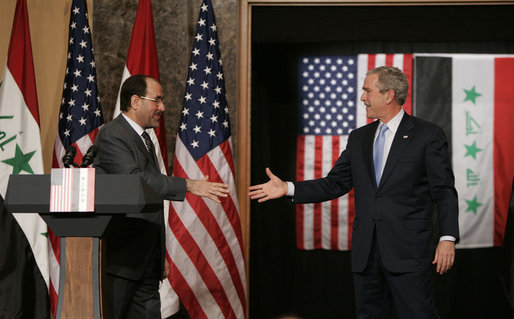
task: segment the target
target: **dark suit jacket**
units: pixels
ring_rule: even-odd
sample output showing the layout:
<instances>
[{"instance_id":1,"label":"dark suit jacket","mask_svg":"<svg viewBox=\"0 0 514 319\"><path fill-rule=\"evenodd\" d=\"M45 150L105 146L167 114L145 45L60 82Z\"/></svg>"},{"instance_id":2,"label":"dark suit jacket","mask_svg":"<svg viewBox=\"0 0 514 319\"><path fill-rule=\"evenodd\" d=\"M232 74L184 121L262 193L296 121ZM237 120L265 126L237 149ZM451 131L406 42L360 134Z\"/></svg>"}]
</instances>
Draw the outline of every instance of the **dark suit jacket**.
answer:
<instances>
[{"instance_id":1,"label":"dark suit jacket","mask_svg":"<svg viewBox=\"0 0 514 319\"><path fill-rule=\"evenodd\" d=\"M326 177L311 181L295 182L294 203L322 202L342 196L354 187L355 191L355 207L356 211L352 237L352 271L361 273L366 267L372 243L373 231L376 226L376 238L384 265L391 272L410 272L430 269L433 256L433 203L437 204L437 219L441 235L450 235L459 240L457 192L454 187L454 178L447 149L447 140L441 128L433 124L405 114L395 135L381 178L380 185L376 185L373 164L373 144L378 121L373 122L350 133L346 149L341 155L332 169Z\"/></svg>"},{"instance_id":2,"label":"dark suit jacket","mask_svg":"<svg viewBox=\"0 0 514 319\"><path fill-rule=\"evenodd\" d=\"M181 201L185 199L186 187L185 179L172 177L161 174L155 156L148 152L141 138L121 114L116 118L104 126L96 137L95 144L98 148L98 154L94 162L97 173L120 174L137 174L141 176L142 180L164 199ZM144 214L128 214L122 217L116 217L111 220L105 235L107 242L107 272L125 278L136 280L142 276L151 258L154 254L156 245L160 248L161 266L163 266L165 250L164 225L163 213L161 209L158 213Z\"/></svg>"}]
</instances>

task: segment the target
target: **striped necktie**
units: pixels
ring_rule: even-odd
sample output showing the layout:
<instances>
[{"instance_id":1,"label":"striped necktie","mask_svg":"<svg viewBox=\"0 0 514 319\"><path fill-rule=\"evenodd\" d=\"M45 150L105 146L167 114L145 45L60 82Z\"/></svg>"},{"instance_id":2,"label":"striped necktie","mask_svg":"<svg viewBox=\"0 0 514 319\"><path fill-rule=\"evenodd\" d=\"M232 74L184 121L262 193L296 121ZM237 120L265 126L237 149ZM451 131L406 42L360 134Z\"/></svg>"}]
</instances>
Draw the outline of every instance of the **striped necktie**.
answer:
<instances>
[{"instance_id":1,"label":"striped necktie","mask_svg":"<svg viewBox=\"0 0 514 319\"><path fill-rule=\"evenodd\" d=\"M147 150L151 153L153 153L153 144L148 133L145 130L141 135L143 138L144 139Z\"/></svg>"}]
</instances>

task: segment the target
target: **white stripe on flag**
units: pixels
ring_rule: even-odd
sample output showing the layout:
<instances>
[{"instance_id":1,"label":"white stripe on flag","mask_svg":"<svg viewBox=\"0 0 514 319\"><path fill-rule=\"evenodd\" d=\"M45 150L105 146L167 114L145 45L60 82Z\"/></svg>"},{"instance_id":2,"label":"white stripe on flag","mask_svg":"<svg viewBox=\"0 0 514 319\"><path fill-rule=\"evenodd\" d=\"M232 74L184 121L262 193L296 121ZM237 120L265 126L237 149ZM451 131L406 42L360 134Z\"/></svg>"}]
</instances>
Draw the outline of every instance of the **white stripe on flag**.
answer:
<instances>
[{"instance_id":1,"label":"white stripe on flag","mask_svg":"<svg viewBox=\"0 0 514 319\"><path fill-rule=\"evenodd\" d=\"M358 54L358 62L357 89L359 93L356 97L355 105L357 105L357 109L356 128L358 128L367 124L366 109L364 105L360 100L362 93L362 89L368 68L368 54Z\"/></svg>"},{"instance_id":2,"label":"white stripe on flag","mask_svg":"<svg viewBox=\"0 0 514 319\"><path fill-rule=\"evenodd\" d=\"M228 300L236 313L244 313L241 303L237 302L239 299L231 278L229 271L225 263L220 262L220 252L213 240L196 214L192 214L193 209L187 200L181 203L179 202L173 202L172 204L179 217L200 249L202 253L207 260L210 268L215 272L217 278L221 284L223 289L228 296ZM194 263L196 268L205 266ZM182 270L183 266L181 265L176 265ZM194 287L190 287L194 290Z\"/></svg>"},{"instance_id":3,"label":"white stripe on flag","mask_svg":"<svg viewBox=\"0 0 514 319\"><path fill-rule=\"evenodd\" d=\"M475 56L459 55L452 58L452 146L453 166L457 190L459 194L459 207L460 247L493 247L494 213L493 146L494 114L494 57L490 56L479 57ZM475 98L476 103L466 98L465 90L474 90L481 95ZM469 202L475 202L482 205L471 211ZM475 147L481 150L477 152L468 150ZM472 182L478 178L480 182Z\"/></svg>"},{"instance_id":4,"label":"white stripe on flag","mask_svg":"<svg viewBox=\"0 0 514 319\"><path fill-rule=\"evenodd\" d=\"M216 302L211 294L205 293L208 289L196 267L187 254L182 246L179 244L177 239L171 230L166 237L168 247L171 247L172 259L177 267L180 265L179 271L189 287L192 291L196 299L204 312L213 318L223 318L224 316Z\"/></svg>"},{"instance_id":5,"label":"white stripe on flag","mask_svg":"<svg viewBox=\"0 0 514 319\"><path fill-rule=\"evenodd\" d=\"M382 66L386 65L386 54L376 54L375 62L375 66L374 67Z\"/></svg>"},{"instance_id":6,"label":"white stripe on flag","mask_svg":"<svg viewBox=\"0 0 514 319\"><path fill-rule=\"evenodd\" d=\"M40 174L44 173L41 149L39 125L27 107L25 100L20 90L7 65L5 65L3 76L3 81L0 87L0 115L7 116L12 116L12 119L3 119L1 125L1 130L6 135L2 141L2 151L0 155L0 161L14 156L17 144L23 153L27 153L32 151L36 151L29 162L30 166L35 174ZM37 264L47 286L49 285L49 273L48 258L46 254L48 250L48 242L43 236L47 231L47 225L38 214L13 214L24 233L34 255ZM11 166L3 165L0 170L0 195L5 198L6 189L9 176L13 171ZM23 169L19 174L27 174ZM24 134L18 134L21 130Z\"/></svg>"},{"instance_id":7,"label":"white stripe on flag","mask_svg":"<svg viewBox=\"0 0 514 319\"><path fill-rule=\"evenodd\" d=\"M349 206L348 204L349 198L347 194L338 199L338 209L339 220L338 235L338 242L339 250L349 250L348 240L348 236L349 214L348 210ZM339 153L340 155L344 149L345 151L347 142L348 136L341 136L339 143Z\"/></svg>"},{"instance_id":8,"label":"white stripe on flag","mask_svg":"<svg viewBox=\"0 0 514 319\"><path fill-rule=\"evenodd\" d=\"M126 65L126 63L124 67L124 68L120 85L119 89L116 103L113 115L113 118L115 118L121 113L120 104L120 96L122 84L123 84L125 80L131 76L131 74Z\"/></svg>"},{"instance_id":9,"label":"white stripe on flag","mask_svg":"<svg viewBox=\"0 0 514 319\"><path fill-rule=\"evenodd\" d=\"M331 211L332 201L326 201L321 204L321 244L323 249L331 249ZM321 176L326 176L330 170L333 166L332 159L332 149L333 137L329 135L323 135L322 138L322 169Z\"/></svg>"},{"instance_id":10,"label":"white stripe on flag","mask_svg":"<svg viewBox=\"0 0 514 319\"><path fill-rule=\"evenodd\" d=\"M233 256L235 261L242 261L236 264L240 278L244 286L246 286L243 252L237 238L236 233L227 217L227 213L223 210L223 206L208 199L203 201L209 209L216 221L229 245L230 250ZM184 161L187 162L195 162L180 138L177 138L176 149L176 153L181 155L177 160L182 166ZM229 179L222 181L228 185L229 185L231 198L237 198L235 195L235 184L228 165L221 165L230 172L230 177ZM210 151L207 155L216 162L219 162L220 157L224 157L218 146ZM193 166L192 164L187 172L190 179L191 177L190 172L193 176L197 175L194 179L202 178L203 174L198 167L198 171L193 170ZM202 229L202 233L197 237L205 241L205 237L209 235L205 229ZM215 270L216 261L217 257L214 255L208 259L213 261L213 265L211 265ZM183 207L183 211L191 215L192 207ZM218 277L225 279L231 279L230 275L222 274ZM181 204L179 203L173 207L177 208ZM219 175L220 173L220 169L216 168ZM184 222L185 226L190 224ZM179 215L180 211L176 210ZM235 298L238 298L236 293ZM228 298L231 300L234 298Z\"/></svg>"},{"instance_id":11,"label":"white stripe on flag","mask_svg":"<svg viewBox=\"0 0 514 319\"><path fill-rule=\"evenodd\" d=\"M303 204L304 225L303 229L304 231L304 249L308 250L314 248L314 204ZM315 142L315 136L311 135L305 135L305 146L304 173L304 180L309 180L314 179L314 164L315 148L314 150Z\"/></svg>"}]
</instances>

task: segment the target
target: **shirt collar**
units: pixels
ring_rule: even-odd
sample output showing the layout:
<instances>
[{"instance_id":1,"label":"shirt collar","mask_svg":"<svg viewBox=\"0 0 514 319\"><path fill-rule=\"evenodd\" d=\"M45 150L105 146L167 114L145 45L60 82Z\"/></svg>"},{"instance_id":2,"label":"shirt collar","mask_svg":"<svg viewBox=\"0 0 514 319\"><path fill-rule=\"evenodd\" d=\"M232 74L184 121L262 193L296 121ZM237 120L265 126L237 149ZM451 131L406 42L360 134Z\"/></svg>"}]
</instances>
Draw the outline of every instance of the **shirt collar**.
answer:
<instances>
[{"instance_id":1,"label":"shirt collar","mask_svg":"<svg viewBox=\"0 0 514 319\"><path fill-rule=\"evenodd\" d=\"M122 112L122 115L127 121L130 125L136 132L140 137L142 133L146 131L138 124Z\"/></svg>"},{"instance_id":2,"label":"shirt collar","mask_svg":"<svg viewBox=\"0 0 514 319\"><path fill-rule=\"evenodd\" d=\"M395 134L400 124L402 119L405 112L402 108L395 117L392 118L387 124L387 126L390 131L393 135ZM377 132L379 131L381 126L385 124L380 121L379 125L377 128Z\"/></svg>"}]
</instances>

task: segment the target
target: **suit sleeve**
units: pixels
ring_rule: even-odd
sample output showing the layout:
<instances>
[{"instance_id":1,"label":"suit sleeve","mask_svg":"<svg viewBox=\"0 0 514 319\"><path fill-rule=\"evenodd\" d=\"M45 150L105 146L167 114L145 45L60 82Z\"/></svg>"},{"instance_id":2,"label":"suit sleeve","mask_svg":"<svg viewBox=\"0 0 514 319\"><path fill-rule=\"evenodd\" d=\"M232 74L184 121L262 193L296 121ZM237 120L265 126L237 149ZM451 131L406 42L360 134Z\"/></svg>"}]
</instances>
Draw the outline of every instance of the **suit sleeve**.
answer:
<instances>
[{"instance_id":1,"label":"suit sleeve","mask_svg":"<svg viewBox=\"0 0 514 319\"><path fill-rule=\"evenodd\" d=\"M431 196L437 205L437 210L440 236L449 235L454 236L457 243L459 240L458 210L458 197L457 192L454 186L454 177L448 152L447 138L441 128L437 128L432 135L427 146L425 156L427 175Z\"/></svg>"},{"instance_id":2,"label":"suit sleeve","mask_svg":"<svg viewBox=\"0 0 514 319\"><path fill-rule=\"evenodd\" d=\"M294 182L295 190L293 201L298 204L307 203L315 203L334 199L344 195L352 189L353 185L351 170L350 152L351 138L350 134L346 150L342 152L335 164L326 177L307 181Z\"/></svg>"},{"instance_id":3,"label":"suit sleeve","mask_svg":"<svg viewBox=\"0 0 514 319\"><path fill-rule=\"evenodd\" d=\"M154 191L164 199L178 201L184 200L186 191L186 181L182 178L167 176L154 169L150 169L143 166L149 163L141 152L127 141L128 137L122 136L122 131L112 130L101 130L96 139L95 144L99 149L98 155L95 161L94 167L105 173L114 174L136 174L140 175L144 182L148 184Z\"/></svg>"}]
</instances>

